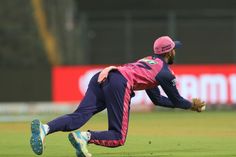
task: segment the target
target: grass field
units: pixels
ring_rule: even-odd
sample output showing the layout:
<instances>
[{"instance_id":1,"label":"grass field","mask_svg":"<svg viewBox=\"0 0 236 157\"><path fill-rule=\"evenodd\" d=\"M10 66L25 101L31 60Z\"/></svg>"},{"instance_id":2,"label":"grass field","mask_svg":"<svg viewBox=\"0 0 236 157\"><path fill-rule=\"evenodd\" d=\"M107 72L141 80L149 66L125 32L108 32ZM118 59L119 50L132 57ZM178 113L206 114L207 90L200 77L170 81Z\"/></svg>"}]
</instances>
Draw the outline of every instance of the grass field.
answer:
<instances>
[{"instance_id":1,"label":"grass field","mask_svg":"<svg viewBox=\"0 0 236 157\"><path fill-rule=\"evenodd\" d=\"M89 145L89 151L96 157L159 157L196 157L231 157L236 156L236 113L233 111L224 112L214 111L202 113L198 113L185 111L158 111L160 112L146 113L131 113L130 122L126 145L118 148L106 148L93 145ZM35 156L31 150L29 143L30 134L29 127L30 122L18 123L1 123L0 128L0 157L30 157ZM71 157L75 156L74 150L67 139L67 133L57 133L47 137L46 144L46 149L43 155L45 157ZM90 120L88 124L80 130L85 130L89 129L94 130L101 130L107 128L107 123L106 114L99 114Z\"/></svg>"}]
</instances>

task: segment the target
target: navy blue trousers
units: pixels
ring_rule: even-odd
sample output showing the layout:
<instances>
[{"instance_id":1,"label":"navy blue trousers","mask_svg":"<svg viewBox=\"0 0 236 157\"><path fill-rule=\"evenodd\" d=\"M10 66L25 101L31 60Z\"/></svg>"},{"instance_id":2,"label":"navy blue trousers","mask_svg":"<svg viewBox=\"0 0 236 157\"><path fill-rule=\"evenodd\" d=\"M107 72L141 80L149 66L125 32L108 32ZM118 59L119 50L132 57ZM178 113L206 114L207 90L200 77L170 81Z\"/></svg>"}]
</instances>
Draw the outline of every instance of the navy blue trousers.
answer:
<instances>
[{"instance_id":1,"label":"navy blue trousers","mask_svg":"<svg viewBox=\"0 0 236 157\"><path fill-rule=\"evenodd\" d=\"M97 81L99 73L95 74L90 81L88 88L84 97L77 109L73 113L62 116L48 122L50 129L49 134L58 131L72 131L78 129L84 125L91 117L102 110L107 109L108 119L108 130L102 131L91 131L90 129L91 137L89 143L92 143L108 147L115 147L123 145L125 143L128 127L129 116L131 95L133 92L129 84L125 78L117 71L111 71L107 79L104 83L100 84Z\"/></svg>"}]
</instances>

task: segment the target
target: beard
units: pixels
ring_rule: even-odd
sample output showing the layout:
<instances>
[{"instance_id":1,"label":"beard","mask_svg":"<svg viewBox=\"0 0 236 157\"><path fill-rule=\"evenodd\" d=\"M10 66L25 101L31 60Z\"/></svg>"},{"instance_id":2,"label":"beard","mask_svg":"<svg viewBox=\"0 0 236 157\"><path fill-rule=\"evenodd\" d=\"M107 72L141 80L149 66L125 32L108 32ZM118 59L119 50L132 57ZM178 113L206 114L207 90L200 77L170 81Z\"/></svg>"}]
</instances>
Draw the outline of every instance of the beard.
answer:
<instances>
[{"instance_id":1,"label":"beard","mask_svg":"<svg viewBox=\"0 0 236 157\"><path fill-rule=\"evenodd\" d=\"M174 62L174 55L172 55L168 58L168 62L166 62L170 65L172 65Z\"/></svg>"}]
</instances>

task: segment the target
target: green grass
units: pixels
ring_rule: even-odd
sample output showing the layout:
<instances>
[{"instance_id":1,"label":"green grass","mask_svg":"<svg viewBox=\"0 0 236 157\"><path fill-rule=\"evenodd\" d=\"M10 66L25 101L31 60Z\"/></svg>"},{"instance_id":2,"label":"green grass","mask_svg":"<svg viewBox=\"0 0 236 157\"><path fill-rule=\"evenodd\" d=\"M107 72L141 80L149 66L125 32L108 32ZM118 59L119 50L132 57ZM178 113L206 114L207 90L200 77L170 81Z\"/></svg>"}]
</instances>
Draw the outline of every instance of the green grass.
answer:
<instances>
[{"instance_id":1,"label":"green grass","mask_svg":"<svg viewBox=\"0 0 236 157\"><path fill-rule=\"evenodd\" d=\"M233 111L223 112L215 111L202 113L198 113L186 111L174 111L162 111L150 113L131 113L127 141L124 146L117 148L107 148L94 145L89 145L89 151L96 157L164 157L168 156L175 157L231 157L236 156L236 113ZM30 157L35 156L31 150L29 143L30 134L29 127L29 122L23 123L0 123L0 157ZM46 142L46 149L43 155L45 157L64 157L75 156L74 150L67 139L67 133L63 133L59 132L48 136ZM105 114L99 114L90 120L81 130L85 130L89 129L94 130L102 130L107 128L107 120Z\"/></svg>"}]
</instances>

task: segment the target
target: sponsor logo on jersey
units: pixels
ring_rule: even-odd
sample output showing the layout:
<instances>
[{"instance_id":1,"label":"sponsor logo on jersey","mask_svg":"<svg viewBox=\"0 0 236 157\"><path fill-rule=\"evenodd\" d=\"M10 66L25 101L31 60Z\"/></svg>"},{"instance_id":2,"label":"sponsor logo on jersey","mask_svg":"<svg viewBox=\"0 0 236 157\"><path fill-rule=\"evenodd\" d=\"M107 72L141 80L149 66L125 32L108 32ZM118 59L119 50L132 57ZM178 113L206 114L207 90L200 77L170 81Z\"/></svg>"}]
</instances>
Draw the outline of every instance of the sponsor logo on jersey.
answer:
<instances>
[{"instance_id":1,"label":"sponsor logo on jersey","mask_svg":"<svg viewBox=\"0 0 236 157\"><path fill-rule=\"evenodd\" d=\"M151 64L158 64L158 62L157 61L146 58L144 58L139 61L141 61Z\"/></svg>"},{"instance_id":2,"label":"sponsor logo on jersey","mask_svg":"<svg viewBox=\"0 0 236 157\"><path fill-rule=\"evenodd\" d=\"M171 81L173 86L176 86L177 81L176 78Z\"/></svg>"}]
</instances>

